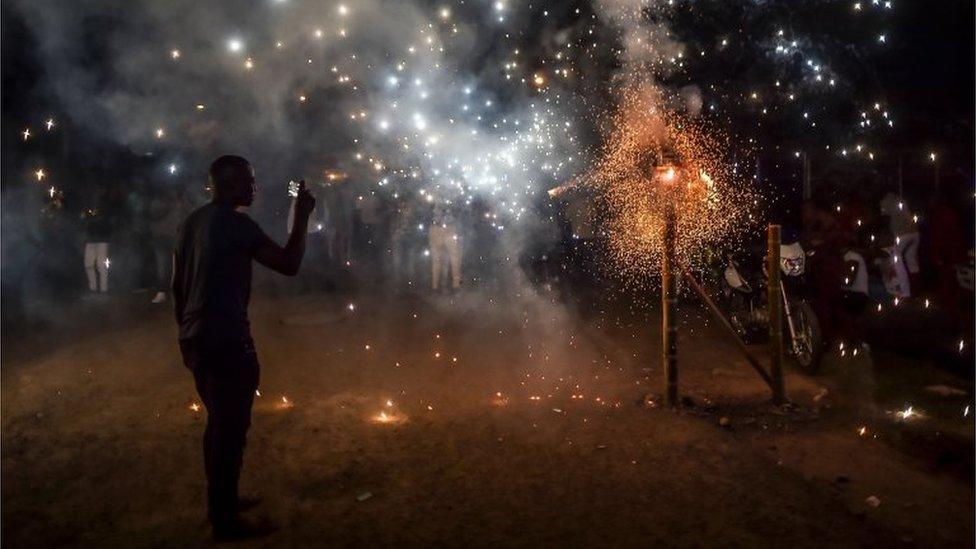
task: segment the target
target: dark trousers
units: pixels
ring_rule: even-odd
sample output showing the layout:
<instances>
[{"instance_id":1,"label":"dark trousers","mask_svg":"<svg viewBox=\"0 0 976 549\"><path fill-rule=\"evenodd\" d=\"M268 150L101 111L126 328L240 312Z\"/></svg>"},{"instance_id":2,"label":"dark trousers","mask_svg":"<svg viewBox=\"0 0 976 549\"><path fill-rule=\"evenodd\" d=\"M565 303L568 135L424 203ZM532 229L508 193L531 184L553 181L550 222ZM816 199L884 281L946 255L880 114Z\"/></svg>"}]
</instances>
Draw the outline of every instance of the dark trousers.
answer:
<instances>
[{"instance_id":1,"label":"dark trousers","mask_svg":"<svg viewBox=\"0 0 976 549\"><path fill-rule=\"evenodd\" d=\"M164 292L169 292L171 287L172 270L173 262L173 242L168 239L156 239L153 243L153 251L155 268L155 282L157 291Z\"/></svg>"},{"instance_id":2,"label":"dark trousers","mask_svg":"<svg viewBox=\"0 0 976 549\"><path fill-rule=\"evenodd\" d=\"M207 421L203 441L205 471L207 480L208 517L214 525L224 524L236 517L238 502L238 484L253 401L259 380L259 365L253 343L249 336L234 340L217 341L201 338L179 340L185 366L193 373L197 391L207 410Z\"/></svg>"}]
</instances>

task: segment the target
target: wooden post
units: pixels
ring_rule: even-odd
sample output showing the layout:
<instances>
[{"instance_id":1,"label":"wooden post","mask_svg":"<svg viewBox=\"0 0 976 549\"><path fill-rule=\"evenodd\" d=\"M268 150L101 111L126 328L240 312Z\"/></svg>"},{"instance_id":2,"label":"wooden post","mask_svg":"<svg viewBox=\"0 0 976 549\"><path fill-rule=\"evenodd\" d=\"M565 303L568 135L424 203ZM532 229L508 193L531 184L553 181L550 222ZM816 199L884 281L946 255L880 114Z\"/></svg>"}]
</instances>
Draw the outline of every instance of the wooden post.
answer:
<instances>
[{"instance_id":1,"label":"wooden post","mask_svg":"<svg viewBox=\"0 0 976 549\"><path fill-rule=\"evenodd\" d=\"M663 235L662 272L662 325L663 331L662 360L664 368L666 387L666 402L669 407L674 408L679 406L678 389L677 340L677 326L675 314L675 306L677 299L677 287L678 267L676 263L675 242L675 213L672 206L665 215Z\"/></svg>"},{"instance_id":2,"label":"wooden post","mask_svg":"<svg viewBox=\"0 0 976 549\"><path fill-rule=\"evenodd\" d=\"M782 317L783 309L781 286L780 253L781 237L781 226L774 224L769 224L768 229L767 278L769 329L770 376L772 381L773 403L782 404L785 400L785 393L782 373L783 351Z\"/></svg>"}]
</instances>

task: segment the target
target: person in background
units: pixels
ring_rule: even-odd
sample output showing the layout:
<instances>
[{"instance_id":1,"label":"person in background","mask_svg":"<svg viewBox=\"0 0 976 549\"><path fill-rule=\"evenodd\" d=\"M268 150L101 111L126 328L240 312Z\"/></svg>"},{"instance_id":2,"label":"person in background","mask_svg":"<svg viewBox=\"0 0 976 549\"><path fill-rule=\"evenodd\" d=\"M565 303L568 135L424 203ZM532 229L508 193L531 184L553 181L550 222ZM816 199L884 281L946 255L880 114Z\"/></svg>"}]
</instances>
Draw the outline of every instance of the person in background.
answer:
<instances>
[{"instance_id":1,"label":"person in background","mask_svg":"<svg viewBox=\"0 0 976 549\"><path fill-rule=\"evenodd\" d=\"M103 294L108 292L108 277L110 265L109 250L109 239L111 232L111 225L104 207L106 207L100 193L96 198L95 204L85 209L82 214L85 234L84 261L84 266L88 282L88 289L92 294L99 293Z\"/></svg>"},{"instance_id":2,"label":"person in background","mask_svg":"<svg viewBox=\"0 0 976 549\"><path fill-rule=\"evenodd\" d=\"M150 227L151 232L156 278L156 292L151 302L157 304L165 302L167 290L172 278L172 256L177 228L184 214L182 197L175 191L160 189L155 195L149 205Z\"/></svg>"},{"instance_id":3,"label":"person in background","mask_svg":"<svg viewBox=\"0 0 976 549\"><path fill-rule=\"evenodd\" d=\"M574 267L569 274L573 279L574 286L580 289L588 281L592 281L594 277L596 238L594 227L596 213L592 197L581 191L567 193L565 213L570 225L572 248L570 255Z\"/></svg>"},{"instance_id":4,"label":"person in background","mask_svg":"<svg viewBox=\"0 0 976 549\"><path fill-rule=\"evenodd\" d=\"M358 253L357 258L371 258L376 253L377 245L378 230L380 223L380 201L373 190L363 190L356 196L355 207L359 222L356 233L356 246Z\"/></svg>"},{"instance_id":5,"label":"person in background","mask_svg":"<svg viewBox=\"0 0 976 549\"><path fill-rule=\"evenodd\" d=\"M65 261L76 256L76 242L66 235L75 234L64 207L64 193L53 189L47 193L48 200L42 209L39 227L38 251L35 256L39 266L37 281L41 284L45 295L57 302L64 302L79 286L73 283L74 277L64 269Z\"/></svg>"},{"instance_id":6,"label":"person in background","mask_svg":"<svg viewBox=\"0 0 976 549\"><path fill-rule=\"evenodd\" d=\"M920 238L917 225L914 221L902 197L889 192L880 200L880 210L883 215L888 217L890 229L892 236L891 254L893 267L897 270L902 297L909 297L913 292L918 294L920 266L918 250ZM903 263L899 267L896 263Z\"/></svg>"},{"instance_id":7,"label":"person in background","mask_svg":"<svg viewBox=\"0 0 976 549\"><path fill-rule=\"evenodd\" d=\"M275 271L290 276L296 275L303 259L308 221L316 202L301 182L294 206L294 221L287 244L283 248L269 238L256 222L240 210L252 205L256 190L254 172L247 160L238 156L220 156L210 167L209 176L213 197L211 202L190 214L178 231L174 259L173 293L176 319L179 326L179 343L185 366L192 372L198 393L207 411L207 422L203 438L204 462L207 484L207 507L215 541L253 538L272 532L270 524L245 520L239 512L257 502L239 497L238 484L253 401L259 380L259 364L250 331L248 310L254 260Z\"/></svg>"},{"instance_id":8,"label":"person in background","mask_svg":"<svg viewBox=\"0 0 976 549\"><path fill-rule=\"evenodd\" d=\"M447 203L438 203L434 208L432 220L428 233L428 237L432 268L432 290L437 291L440 285L440 276L447 265L444 264L445 253L448 257L452 281L452 289L459 289L461 281L461 246L458 227L455 216Z\"/></svg>"},{"instance_id":9,"label":"person in background","mask_svg":"<svg viewBox=\"0 0 976 549\"><path fill-rule=\"evenodd\" d=\"M934 274L935 294L939 304L953 320L955 324L960 325L965 316L972 313L972 300L966 300L957 275L957 268L967 260L967 249L971 249L967 237L967 228L971 238L973 225L964 221L963 208L972 195L967 196L971 189L970 184L964 177L951 174L942 182L930 211L926 216L928 229L926 233L927 262Z\"/></svg>"},{"instance_id":10,"label":"person in background","mask_svg":"<svg viewBox=\"0 0 976 549\"><path fill-rule=\"evenodd\" d=\"M336 265L346 265L351 259L353 224L353 206L350 187L348 183L330 184L325 190L324 197L330 216L329 231L329 255L334 261Z\"/></svg>"},{"instance_id":11,"label":"person in background","mask_svg":"<svg viewBox=\"0 0 976 549\"><path fill-rule=\"evenodd\" d=\"M836 207L839 201L831 188L826 186L819 192L814 194L813 199L803 205L803 221L805 245L809 245L808 251L812 251L816 260L815 266L808 264L807 279L808 289L812 298L812 305L819 320L824 341L830 341L840 332L839 327L843 322L841 318L843 292L842 287L845 271L843 252L848 239L847 232L841 224Z\"/></svg>"},{"instance_id":12,"label":"person in background","mask_svg":"<svg viewBox=\"0 0 976 549\"><path fill-rule=\"evenodd\" d=\"M390 240L392 279L393 288L395 292L401 291L404 285L412 285L414 276L414 267L415 239L418 229L418 223L415 218L413 202L405 197L401 197L396 204L393 221L390 225L392 230Z\"/></svg>"},{"instance_id":13,"label":"person in background","mask_svg":"<svg viewBox=\"0 0 976 549\"><path fill-rule=\"evenodd\" d=\"M468 256L465 271L469 273L468 278L476 287L493 291L498 289L500 281L499 255L498 251L499 243L499 232L492 213L487 202L483 198L477 197L472 202L470 208L471 214L465 239L468 248L471 252Z\"/></svg>"}]
</instances>

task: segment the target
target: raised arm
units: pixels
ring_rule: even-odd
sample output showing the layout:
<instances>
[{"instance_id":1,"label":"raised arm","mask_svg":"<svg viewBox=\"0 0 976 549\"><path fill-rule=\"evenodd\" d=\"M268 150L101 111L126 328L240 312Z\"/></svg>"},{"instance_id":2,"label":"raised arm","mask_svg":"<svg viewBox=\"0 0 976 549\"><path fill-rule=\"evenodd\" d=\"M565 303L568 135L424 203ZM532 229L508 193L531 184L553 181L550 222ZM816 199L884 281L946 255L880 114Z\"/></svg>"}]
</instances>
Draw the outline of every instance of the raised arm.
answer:
<instances>
[{"instance_id":1,"label":"raised arm","mask_svg":"<svg viewBox=\"0 0 976 549\"><path fill-rule=\"evenodd\" d=\"M305 187L304 180L300 184L299 192L294 204L294 219L288 241L283 248L268 238L264 238L257 246L254 253L255 260L267 267L286 276L294 276L298 272L304 253L309 217L315 206L315 200Z\"/></svg>"}]
</instances>

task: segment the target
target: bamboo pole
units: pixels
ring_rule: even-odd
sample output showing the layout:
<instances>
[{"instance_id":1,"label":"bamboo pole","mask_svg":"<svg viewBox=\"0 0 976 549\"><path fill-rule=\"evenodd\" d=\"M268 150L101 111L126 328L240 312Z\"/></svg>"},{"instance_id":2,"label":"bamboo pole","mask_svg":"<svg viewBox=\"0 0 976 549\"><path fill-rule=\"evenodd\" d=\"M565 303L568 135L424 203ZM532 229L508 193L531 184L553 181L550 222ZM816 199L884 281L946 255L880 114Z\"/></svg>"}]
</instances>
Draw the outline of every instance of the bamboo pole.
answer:
<instances>
[{"instance_id":1,"label":"bamboo pole","mask_svg":"<svg viewBox=\"0 0 976 549\"><path fill-rule=\"evenodd\" d=\"M768 227L767 242L768 246L767 259L769 334L770 376L772 380L773 402L779 405L785 401L785 393L782 373L783 351L782 317L783 309L781 286L780 254L781 236L781 226L771 223Z\"/></svg>"},{"instance_id":2,"label":"bamboo pole","mask_svg":"<svg viewBox=\"0 0 976 549\"><path fill-rule=\"evenodd\" d=\"M662 325L663 331L662 360L664 367L666 387L666 402L669 407L674 408L679 406L678 389L677 341L677 326L675 314L675 307L677 299L677 276L675 246L675 213L673 208L668 210L665 216L663 239L662 270Z\"/></svg>"}]
</instances>

